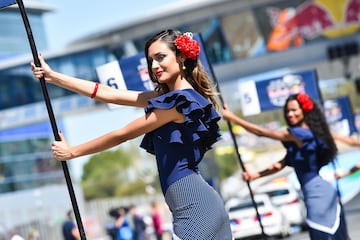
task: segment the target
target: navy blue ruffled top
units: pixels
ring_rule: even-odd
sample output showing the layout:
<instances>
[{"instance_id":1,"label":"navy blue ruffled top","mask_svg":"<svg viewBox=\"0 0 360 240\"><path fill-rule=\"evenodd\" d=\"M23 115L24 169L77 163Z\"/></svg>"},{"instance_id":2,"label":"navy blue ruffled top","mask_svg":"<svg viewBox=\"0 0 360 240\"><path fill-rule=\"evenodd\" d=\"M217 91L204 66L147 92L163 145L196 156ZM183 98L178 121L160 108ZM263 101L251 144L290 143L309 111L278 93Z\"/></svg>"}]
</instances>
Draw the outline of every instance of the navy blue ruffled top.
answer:
<instances>
[{"instance_id":1,"label":"navy blue ruffled top","mask_svg":"<svg viewBox=\"0 0 360 240\"><path fill-rule=\"evenodd\" d=\"M157 163L161 187L164 195L169 186L181 178L198 171L198 165L207 150L211 149L211 146L220 139L220 131L217 123L220 119L219 115L215 110L210 102L199 93L193 89L185 89L181 90L175 90L155 98L149 100L148 105L145 109L145 113L149 113L156 109L169 109L176 107L177 111L185 116L184 123L180 123L170 122L155 130L146 134L145 135L140 146L145 149L150 153L155 154Z\"/></svg>"},{"instance_id":2,"label":"navy blue ruffled top","mask_svg":"<svg viewBox=\"0 0 360 240\"><path fill-rule=\"evenodd\" d=\"M319 171L321 166L318 166L317 162L317 158L321 157L321 153L328 150L327 145L323 143L321 139L315 136L310 129L299 127L292 127L288 129L292 135L293 135L303 142L301 149L293 142L283 142L283 144L287 150L287 155L286 153L285 160L286 164L293 167L296 173L299 180L300 184L304 184L316 176L318 176Z\"/></svg>"}]
</instances>

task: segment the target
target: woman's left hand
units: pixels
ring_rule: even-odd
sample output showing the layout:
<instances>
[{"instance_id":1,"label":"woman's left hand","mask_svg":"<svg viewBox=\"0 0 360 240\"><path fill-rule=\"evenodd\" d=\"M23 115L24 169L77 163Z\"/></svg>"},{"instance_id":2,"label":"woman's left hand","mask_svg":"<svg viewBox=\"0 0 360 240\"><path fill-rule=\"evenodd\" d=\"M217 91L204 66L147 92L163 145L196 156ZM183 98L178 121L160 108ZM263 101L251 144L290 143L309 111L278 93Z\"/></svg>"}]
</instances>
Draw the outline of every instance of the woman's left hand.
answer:
<instances>
[{"instance_id":1,"label":"woman's left hand","mask_svg":"<svg viewBox=\"0 0 360 240\"><path fill-rule=\"evenodd\" d=\"M221 111L222 117L226 120L230 120L234 114L228 107L226 104L224 104L223 109Z\"/></svg>"},{"instance_id":2,"label":"woman's left hand","mask_svg":"<svg viewBox=\"0 0 360 240\"><path fill-rule=\"evenodd\" d=\"M62 161L71 159L73 156L71 152L71 146L68 144L63 135L60 131L59 134L61 140L59 141L54 141L52 145L52 147L53 157L57 160Z\"/></svg>"}]
</instances>

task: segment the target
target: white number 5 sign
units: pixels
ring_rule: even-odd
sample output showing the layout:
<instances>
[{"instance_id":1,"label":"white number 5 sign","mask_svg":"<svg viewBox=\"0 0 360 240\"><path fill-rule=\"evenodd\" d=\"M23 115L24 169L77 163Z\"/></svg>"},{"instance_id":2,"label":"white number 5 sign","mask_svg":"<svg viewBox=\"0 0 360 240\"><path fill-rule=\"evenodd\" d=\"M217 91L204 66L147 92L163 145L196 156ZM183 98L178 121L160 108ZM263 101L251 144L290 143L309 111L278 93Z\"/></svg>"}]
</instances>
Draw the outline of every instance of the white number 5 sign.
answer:
<instances>
[{"instance_id":1,"label":"white number 5 sign","mask_svg":"<svg viewBox=\"0 0 360 240\"><path fill-rule=\"evenodd\" d=\"M239 83L240 102L243 115L246 116L257 114L259 114L261 111L256 86L254 81L245 81L247 82L243 82Z\"/></svg>"}]
</instances>

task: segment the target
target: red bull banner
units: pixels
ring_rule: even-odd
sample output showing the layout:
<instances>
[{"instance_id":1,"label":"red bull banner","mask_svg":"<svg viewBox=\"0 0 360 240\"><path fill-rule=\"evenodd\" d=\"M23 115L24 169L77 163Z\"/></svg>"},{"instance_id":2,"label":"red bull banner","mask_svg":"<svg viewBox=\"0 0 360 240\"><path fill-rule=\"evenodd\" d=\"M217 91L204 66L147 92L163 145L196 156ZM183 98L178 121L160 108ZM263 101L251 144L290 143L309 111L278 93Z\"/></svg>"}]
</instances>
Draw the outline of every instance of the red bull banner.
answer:
<instances>
[{"instance_id":1,"label":"red bull banner","mask_svg":"<svg viewBox=\"0 0 360 240\"><path fill-rule=\"evenodd\" d=\"M324 101L324 112L327 120L332 131L337 133L340 135L351 135L357 131L355 123L355 119L353 114L351 105L350 100L347 96L342 96L337 98Z\"/></svg>"},{"instance_id":2,"label":"red bull banner","mask_svg":"<svg viewBox=\"0 0 360 240\"><path fill-rule=\"evenodd\" d=\"M289 48L303 45L306 41L310 41L318 37L335 38L356 33L360 27L360 1L356 0L308 0L306 1L300 1L300 4L296 5L291 1L283 1L279 3L261 7L255 10L256 15L259 19L259 26L265 37L267 42L267 49L270 51L281 51Z\"/></svg>"},{"instance_id":3,"label":"red bull banner","mask_svg":"<svg viewBox=\"0 0 360 240\"><path fill-rule=\"evenodd\" d=\"M16 4L16 0L0 0L0 9L3 8L4 8L10 5L15 4Z\"/></svg>"},{"instance_id":4,"label":"red bull banner","mask_svg":"<svg viewBox=\"0 0 360 240\"><path fill-rule=\"evenodd\" d=\"M272 110L283 107L288 96L298 93L303 92L307 93L314 100L320 101L320 95L317 75L315 70L309 70L307 71L297 72L286 74L285 75L257 81L252 81L240 82L239 86L240 100L243 116L258 114L264 111Z\"/></svg>"}]
</instances>

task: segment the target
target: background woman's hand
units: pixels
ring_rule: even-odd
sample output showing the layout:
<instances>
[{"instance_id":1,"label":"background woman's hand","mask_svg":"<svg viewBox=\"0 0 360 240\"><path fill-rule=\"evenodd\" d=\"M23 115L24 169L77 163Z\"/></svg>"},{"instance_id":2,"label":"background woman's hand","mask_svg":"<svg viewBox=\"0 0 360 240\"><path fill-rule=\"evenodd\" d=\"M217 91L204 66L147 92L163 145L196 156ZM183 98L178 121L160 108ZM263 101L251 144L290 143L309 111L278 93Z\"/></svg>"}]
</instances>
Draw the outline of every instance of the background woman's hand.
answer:
<instances>
[{"instance_id":1,"label":"background woman's hand","mask_svg":"<svg viewBox=\"0 0 360 240\"><path fill-rule=\"evenodd\" d=\"M62 161L71 159L73 156L71 152L71 146L68 144L63 135L60 131L59 134L61 141L54 141L52 145L52 147L53 157L57 160Z\"/></svg>"},{"instance_id":2,"label":"background woman's hand","mask_svg":"<svg viewBox=\"0 0 360 240\"><path fill-rule=\"evenodd\" d=\"M336 172L335 171L334 176L336 179L340 179L344 177L344 174Z\"/></svg>"},{"instance_id":3,"label":"background woman's hand","mask_svg":"<svg viewBox=\"0 0 360 240\"><path fill-rule=\"evenodd\" d=\"M250 181L254 180L259 177L259 173L251 173L246 171L242 173L242 177L244 181Z\"/></svg>"},{"instance_id":4,"label":"background woman's hand","mask_svg":"<svg viewBox=\"0 0 360 240\"><path fill-rule=\"evenodd\" d=\"M41 67L37 67L34 63L35 62L31 62L31 68L35 77L39 79L39 78L44 77L45 80L49 82L51 81L50 74L52 71L52 70L48 64L46 63L41 54L38 55L40 61Z\"/></svg>"}]
</instances>

